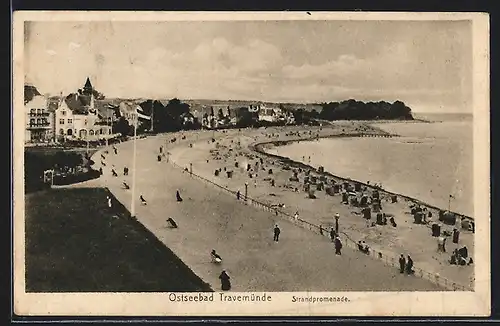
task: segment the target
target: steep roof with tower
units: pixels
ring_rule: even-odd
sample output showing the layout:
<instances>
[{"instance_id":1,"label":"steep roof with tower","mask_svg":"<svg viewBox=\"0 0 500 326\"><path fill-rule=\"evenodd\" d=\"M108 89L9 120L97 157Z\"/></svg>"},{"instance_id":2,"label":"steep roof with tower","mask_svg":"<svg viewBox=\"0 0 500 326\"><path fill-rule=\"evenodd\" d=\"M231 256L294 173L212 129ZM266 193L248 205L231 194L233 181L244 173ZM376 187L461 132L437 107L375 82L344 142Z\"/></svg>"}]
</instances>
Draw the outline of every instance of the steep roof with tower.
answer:
<instances>
[{"instance_id":1,"label":"steep roof with tower","mask_svg":"<svg viewBox=\"0 0 500 326\"><path fill-rule=\"evenodd\" d=\"M83 88L84 91L87 92L92 92L94 90L89 78L88 76L85 83L85 84Z\"/></svg>"}]
</instances>

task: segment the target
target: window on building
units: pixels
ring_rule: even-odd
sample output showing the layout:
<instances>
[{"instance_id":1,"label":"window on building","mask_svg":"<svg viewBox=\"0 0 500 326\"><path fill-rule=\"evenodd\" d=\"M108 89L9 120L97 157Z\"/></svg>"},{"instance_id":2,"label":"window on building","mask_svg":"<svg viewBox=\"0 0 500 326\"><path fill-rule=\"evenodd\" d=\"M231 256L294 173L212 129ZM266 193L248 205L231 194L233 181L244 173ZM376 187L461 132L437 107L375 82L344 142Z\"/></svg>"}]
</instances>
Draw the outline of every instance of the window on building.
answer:
<instances>
[{"instance_id":1,"label":"window on building","mask_svg":"<svg viewBox=\"0 0 500 326\"><path fill-rule=\"evenodd\" d=\"M31 118L30 121L30 125L34 125L36 123L34 118Z\"/></svg>"},{"instance_id":2,"label":"window on building","mask_svg":"<svg viewBox=\"0 0 500 326\"><path fill-rule=\"evenodd\" d=\"M64 124L64 119L60 119L59 122L59 124Z\"/></svg>"},{"instance_id":3,"label":"window on building","mask_svg":"<svg viewBox=\"0 0 500 326\"><path fill-rule=\"evenodd\" d=\"M36 111L35 109L30 109L30 114L31 116L35 115Z\"/></svg>"},{"instance_id":4,"label":"window on building","mask_svg":"<svg viewBox=\"0 0 500 326\"><path fill-rule=\"evenodd\" d=\"M62 113L63 117L64 116L66 115L66 111L63 110Z\"/></svg>"},{"instance_id":5,"label":"window on building","mask_svg":"<svg viewBox=\"0 0 500 326\"><path fill-rule=\"evenodd\" d=\"M42 123L41 119L37 118L36 121L36 123L37 125Z\"/></svg>"},{"instance_id":6,"label":"window on building","mask_svg":"<svg viewBox=\"0 0 500 326\"><path fill-rule=\"evenodd\" d=\"M109 129L108 132L108 134L111 134L111 129Z\"/></svg>"},{"instance_id":7,"label":"window on building","mask_svg":"<svg viewBox=\"0 0 500 326\"><path fill-rule=\"evenodd\" d=\"M72 123L72 119L68 119L68 124L71 124Z\"/></svg>"},{"instance_id":8,"label":"window on building","mask_svg":"<svg viewBox=\"0 0 500 326\"><path fill-rule=\"evenodd\" d=\"M89 135L93 136L94 135L94 131L92 130L90 130L89 133Z\"/></svg>"},{"instance_id":9,"label":"window on building","mask_svg":"<svg viewBox=\"0 0 500 326\"><path fill-rule=\"evenodd\" d=\"M59 135L64 135L64 129L61 128L59 132L61 134Z\"/></svg>"},{"instance_id":10,"label":"window on building","mask_svg":"<svg viewBox=\"0 0 500 326\"><path fill-rule=\"evenodd\" d=\"M102 136L103 132L103 130L102 127L99 131L99 135L100 133Z\"/></svg>"},{"instance_id":11,"label":"window on building","mask_svg":"<svg viewBox=\"0 0 500 326\"><path fill-rule=\"evenodd\" d=\"M36 113L39 114L41 113L41 109L36 109Z\"/></svg>"},{"instance_id":12,"label":"window on building","mask_svg":"<svg viewBox=\"0 0 500 326\"><path fill-rule=\"evenodd\" d=\"M72 129L68 129L67 131L67 135L71 136L73 131Z\"/></svg>"}]
</instances>

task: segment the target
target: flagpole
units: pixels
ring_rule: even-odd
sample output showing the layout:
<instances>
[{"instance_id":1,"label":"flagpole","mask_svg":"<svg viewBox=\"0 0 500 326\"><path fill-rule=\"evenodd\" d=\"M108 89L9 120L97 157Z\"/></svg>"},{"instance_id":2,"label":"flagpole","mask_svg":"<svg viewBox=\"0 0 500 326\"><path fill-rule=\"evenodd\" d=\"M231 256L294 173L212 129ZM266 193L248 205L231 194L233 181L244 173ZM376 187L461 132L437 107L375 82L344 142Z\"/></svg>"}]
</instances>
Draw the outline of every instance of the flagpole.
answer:
<instances>
[{"instance_id":1,"label":"flagpole","mask_svg":"<svg viewBox=\"0 0 500 326\"><path fill-rule=\"evenodd\" d=\"M109 145L108 138L109 140L109 131L108 134L106 136L106 147L110 146ZM107 120L107 125L110 121L110 117L108 117Z\"/></svg>"},{"instance_id":2,"label":"flagpole","mask_svg":"<svg viewBox=\"0 0 500 326\"><path fill-rule=\"evenodd\" d=\"M151 132L154 132L154 108L153 101L152 99L151 106Z\"/></svg>"},{"instance_id":3,"label":"flagpole","mask_svg":"<svg viewBox=\"0 0 500 326\"><path fill-rule=\"evenodd\" d=\"M131 213L132 217L136 216L135 215L135 198L136 178L136 150L137 126L138 115L136 112L134 119L134 130L133 151L133 170L132 191Z\"/></svg>"}]
</instances>

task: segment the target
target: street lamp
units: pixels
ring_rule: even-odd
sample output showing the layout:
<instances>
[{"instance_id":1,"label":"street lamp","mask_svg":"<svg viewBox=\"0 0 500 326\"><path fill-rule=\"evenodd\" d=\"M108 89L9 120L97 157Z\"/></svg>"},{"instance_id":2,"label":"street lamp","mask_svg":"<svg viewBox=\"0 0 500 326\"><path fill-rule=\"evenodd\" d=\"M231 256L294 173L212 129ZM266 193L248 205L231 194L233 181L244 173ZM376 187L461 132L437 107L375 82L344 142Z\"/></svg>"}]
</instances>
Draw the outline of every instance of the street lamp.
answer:
<instances>
[{"instance_id":1,"label":"street lamp","mask_svg":"<svg viewBox=\"0 0 500 326\"><path fill-rule=\"evenodd\" d=\"M106 147L110 146L109 145L109 138L110 134L108 130L104 129L107 131L106 140ZM110 129L112 129L112 117L107 117L107 122L106 120L107 124L106 122L107 126L109 122Z\"/></svg>"},{"instance_id":2,"label":"street lamp","mask_svg":"<svg viewBox=\"0 0 500 326\"><path fill-rule=\"evenodd\" d=\"M86 135L87 147L86 151L88 156L89 152L89 131L87 130Z\"/></svg>"}]
</instances>

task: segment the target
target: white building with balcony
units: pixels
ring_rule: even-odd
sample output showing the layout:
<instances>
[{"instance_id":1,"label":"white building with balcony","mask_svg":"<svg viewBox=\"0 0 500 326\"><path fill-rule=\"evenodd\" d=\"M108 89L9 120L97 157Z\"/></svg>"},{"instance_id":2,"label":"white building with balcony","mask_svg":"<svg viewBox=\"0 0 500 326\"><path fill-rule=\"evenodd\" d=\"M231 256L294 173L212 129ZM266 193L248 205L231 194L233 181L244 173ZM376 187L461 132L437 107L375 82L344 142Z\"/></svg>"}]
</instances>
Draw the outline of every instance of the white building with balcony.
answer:
<instances>
[{"instance_id":1,"label":"white building with balcony","mask_svg":"<svg viewBox=\"0 0 500 326\"><path fill-rule=\"evenodd\" d=\"M54 114L48 110L48 99L40 95L38 95L33 97L30 101L25 104L25 143L46 143L54 140Z\"/></svg>"}]
</instances>

